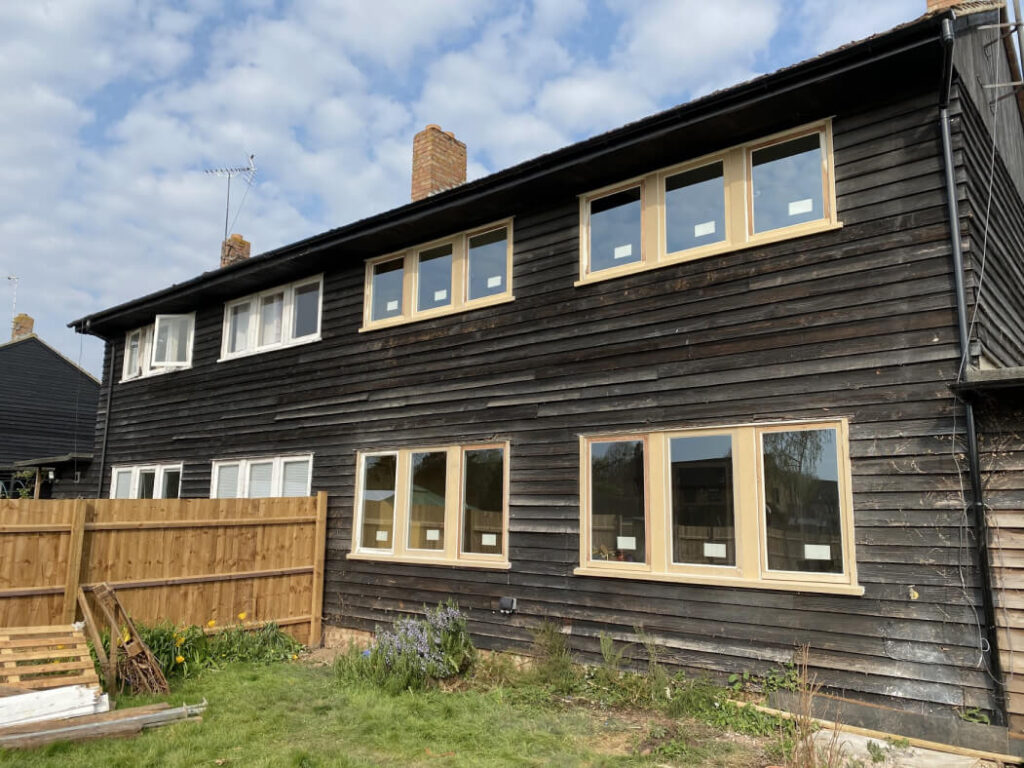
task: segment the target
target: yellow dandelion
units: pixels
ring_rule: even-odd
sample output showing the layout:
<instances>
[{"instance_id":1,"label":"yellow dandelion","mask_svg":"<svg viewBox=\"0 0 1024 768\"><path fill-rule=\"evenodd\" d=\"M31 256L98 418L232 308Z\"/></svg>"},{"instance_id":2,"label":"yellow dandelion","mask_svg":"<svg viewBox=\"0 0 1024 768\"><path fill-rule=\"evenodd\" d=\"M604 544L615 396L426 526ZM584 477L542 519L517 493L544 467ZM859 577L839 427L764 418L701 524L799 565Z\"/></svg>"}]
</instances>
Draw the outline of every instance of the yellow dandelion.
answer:
<instances>
[{"instance_id":1,"label":"yellow dandelion","mask_svg":"<svg viewBox=\"0 0 1024 768\"><path fill-rule=\"evenodd\" d=\"M207 626L211 628L215 626L216 622L214 619L210 619L207 623Z\"/></svg>"},{"instance_id":2,"label":"yellow dandelion","mask_svg":"<svg viewBox=\"0 0 1024 768\"><path fill-rule=\"evenodd\" d=\"M175 640L175 645L176 647L180 647L182 646L184 642L184 638L182 637L176 637Z\"/></svg>"},{"instance_id":3,"label":"yellow dandelion","mask_svg":"<svg viewBox=\"0 0 1024 768\"><path fill-rule=\"evenodd\" d=\"M247 616L247 612L243 611L238 614L238 618L240 622L245 620Z\"/></svg>"},{"instance_id":4,"label":"yellow dandelion","mask_svg":"<svg viewBox=\"0 0 1024 768\"><path fill-rule=\"evenodd\" d=\"M292 654L291 658L293 659L291 660L297 660L298 657L297 654Z\"/></svg>"},{"instance_id":5,"label":"yellow dandelion","mask_svg":"<svg viewBox=\"0 0 1024 768\"><path fill-rule=\"evenodd\" d=\"M176 663L180 664L184 662L185 660L183 656L179 655L175 658Z\"/></svg>"}]
</instances>

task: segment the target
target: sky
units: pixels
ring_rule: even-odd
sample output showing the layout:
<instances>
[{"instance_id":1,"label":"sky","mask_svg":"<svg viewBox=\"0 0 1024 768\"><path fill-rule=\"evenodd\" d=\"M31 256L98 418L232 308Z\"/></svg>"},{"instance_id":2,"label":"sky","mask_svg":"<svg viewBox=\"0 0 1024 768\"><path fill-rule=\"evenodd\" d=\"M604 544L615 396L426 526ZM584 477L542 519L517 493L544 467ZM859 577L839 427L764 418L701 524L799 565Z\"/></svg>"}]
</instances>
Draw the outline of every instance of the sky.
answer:
<instances>
[{"instance_id":1,"label":"sky","mask_svg":"<svg viewBox=\"0 0 1024 768\"><path fill-rule=\"evenodd\" d=\"M338 0L37 0L0 3L0 316L10 312L17 284L17 311L32 315L40 337L99 377L103 342L67 329L67 322L217 268L225 218L225 180L203 173L204 169L245 165L253 153L257 170L252 185L234 181L229 229L250 239L254 255L408 202L413 134L434 122L467 143L470 180L711 92L766 73L902 23L924 13L924 0Z\"/></svg>"}]
</instances>

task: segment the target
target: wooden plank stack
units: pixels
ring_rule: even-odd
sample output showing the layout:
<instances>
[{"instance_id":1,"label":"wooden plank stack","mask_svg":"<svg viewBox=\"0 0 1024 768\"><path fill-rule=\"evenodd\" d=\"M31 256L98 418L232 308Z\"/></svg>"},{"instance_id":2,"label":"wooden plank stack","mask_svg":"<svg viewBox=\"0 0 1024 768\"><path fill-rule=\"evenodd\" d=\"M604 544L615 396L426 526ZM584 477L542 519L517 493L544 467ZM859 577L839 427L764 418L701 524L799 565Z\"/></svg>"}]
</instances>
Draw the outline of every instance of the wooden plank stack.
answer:
<instances>
[{"instance_id":1,"label":"wooden plank stack","mask_svg":"<svg viewBox=\"0 0 1024 768\"><path fill-rule=\"evenodd\" d=\"M83 631L72 625L0 628L0 685L29 690L42 690L66 686L84 685L100 691L100 684Z\"/></svg>"}]
</instances>

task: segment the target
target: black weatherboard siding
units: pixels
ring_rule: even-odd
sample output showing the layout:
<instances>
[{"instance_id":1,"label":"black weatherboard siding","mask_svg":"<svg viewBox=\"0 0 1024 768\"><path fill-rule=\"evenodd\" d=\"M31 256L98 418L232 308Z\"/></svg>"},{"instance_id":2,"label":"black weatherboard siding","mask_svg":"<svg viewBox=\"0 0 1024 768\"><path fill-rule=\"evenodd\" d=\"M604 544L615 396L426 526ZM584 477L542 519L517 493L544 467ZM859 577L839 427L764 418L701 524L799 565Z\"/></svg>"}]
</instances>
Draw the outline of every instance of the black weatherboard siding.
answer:
<instances>
[{"instance_id":1,"label":"black weatherboard siding","mask_svg":"<svg viewBox=\"0 0 1024 768\"><path fill-rule=\"evenodd\" d=\"M314 452L313 488L331 494L325 612L332 623L365 630L453 595L471 614L471 629L484 648L521 648L544 617L570 626L574 648L596 660L600 631L630 638L638 625L661 645L669 664L719 672L764 672L792 658L794 646L808 643L817 680L852 697L927 713L993 705L992 682L980 665L978 564L969 537L952 437L963 430L963 412L948 387L956 379L959 357L937 106L941 59L936 27L928 22L889 39L889 45L932 45L867 65L863 72L722 107L720 113L631 146L608 150L608 162L567 163L531 194L482 193L478 210L462 200L485 182L407 207L384 234L342 232L284 249L271 260L235 267L183 288L94 316L93 330L109 335L115 382L121 376L124 331L169 308L197 312L192 369L113 385L106 465L183 460L183 496L209 496L212 459ZM858 597L574 576L579 557L579 434L841 416L849 419L857 567L866 594ZM832 114L833 118L839 230L578 287L579 195L604 185ZM510 442L510 571L350 560L356 451L506 441ZM514 216L514 302L362 334L364 259L509 216ZM324 271L323 341L220 363L223 300ZM496 604L503 595L518 598L517 614L499 615ZM971 154L957 153L958 177L965 179ZM955 126L960 148L969 115ZM957 108L969 114L969 95L961 93ZM1009 320L990 312L995 331ZM100 411L97 435L101 439L107 413Z\"/></svg>"}]
</instances>

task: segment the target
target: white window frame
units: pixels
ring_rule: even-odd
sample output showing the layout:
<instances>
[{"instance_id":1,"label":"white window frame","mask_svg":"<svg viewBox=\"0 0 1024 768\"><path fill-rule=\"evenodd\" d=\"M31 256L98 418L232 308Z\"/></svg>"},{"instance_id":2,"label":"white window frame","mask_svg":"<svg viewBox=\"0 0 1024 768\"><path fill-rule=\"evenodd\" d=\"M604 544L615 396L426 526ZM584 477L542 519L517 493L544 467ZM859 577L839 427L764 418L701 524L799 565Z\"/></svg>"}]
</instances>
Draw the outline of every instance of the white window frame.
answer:
<instances>
[{"instance_id":1,"label":"white window frame","mask_svg":"<svg viewBox=\"0 0 1024 768\"><path fill-rule=\"evenodd\" d=\"M219 362L320 341L322 337L324 286L323 273L268 289L225 302L222 326L222 342ZM317 328L315 333L299 337L294 337L295 300L297 291L315 284L318 286ZM260 345L259 340L261 317L260 307L263 298L283 292L281 341ZM231 337L231 313L233 308L250 302L250 308L245 349L234 352L230 351Z\"/></svg>"},{"instance_id":2,"label":"white window frame","mask_svg":"<svg viewBox=\"0 0 1024 768\"><path fill-rule=\"evenodd\" d=\"M163 499L164 474L169 471L179 471L178 498L181 498L181 490L183 478L183 463L178 463L158 463L130 465L116 465L111 467L109 498L115 499L117 473L122 472L131 472L131 478L129 496L124 498L138 499L139 485L139 479L142 472L151 471L155 472L154 484L154 499Z\"/></svg>"},{"instance_id":3,"label":"white window frame","mask_svg":"<svg viewBox=\"0 0 1024 768\"><path fill-rule=\"evenodd\" d=\"M173 315L156 315L153 323L126 332L124 344L122 366L122 376L119 383L191 368L195 333L195 312ZM188 318L188 338L186 350L186 362L160 363L155 361L155 352L156 326L158 321L166 318ZM137 335L139 340L138 355L138 367L136 371L130 371L128 350L132 337Z\"/></svg>"},{"instance_id":4,"label":"white window frame","mask_svg":"<svg viewBox=\"0 0 1024 768\"><path fill-rule=\"evenodd\" d=\"M284 464L290 462L307 461L309 465L305 496L311 496L314 453L273 456L253 456L219 459L212 461L210 492L210 498L231 498L216 496L220 471L223 466L238 466L236 486L236 494L233 498L250 498L248 494L250 466L254 464L272 463L271 486L271 494L268 498L283 498Z\"/></svg>"}]
</instances>

